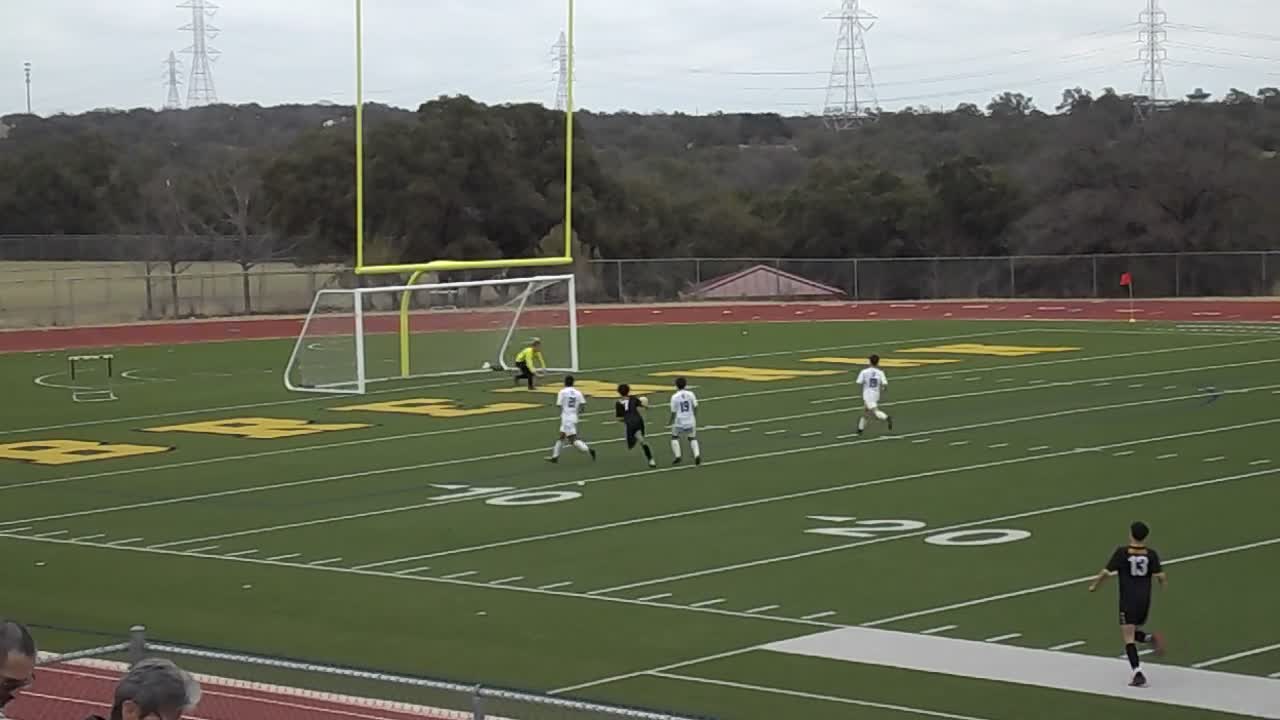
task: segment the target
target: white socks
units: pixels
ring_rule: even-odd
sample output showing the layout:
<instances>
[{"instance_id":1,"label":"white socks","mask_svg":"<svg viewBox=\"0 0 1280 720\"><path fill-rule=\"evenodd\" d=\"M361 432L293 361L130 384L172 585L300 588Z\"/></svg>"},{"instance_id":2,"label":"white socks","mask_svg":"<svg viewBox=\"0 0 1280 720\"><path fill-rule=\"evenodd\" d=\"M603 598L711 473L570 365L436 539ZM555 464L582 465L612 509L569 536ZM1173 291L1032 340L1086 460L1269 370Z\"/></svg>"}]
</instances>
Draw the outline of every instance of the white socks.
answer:
<instances>
[{"instance_id":1,"label":"white socks","mask_svg":"<svg viewBox=\"0 0 1280 720\"><path fill-rule=\"evenodd\" d=\"M590 451L588 445L584 441L580 440L574 440L573 446L578 450L583 453L589 453Z\"/></svg>"},{"instance_id":2,"label":"white socks","mask_svg":"<svg viewBox=\"0 0 1280 720\"><path fill-rule=\"evenodd\" d=\"M696 439L691 439L689 441L691 450L695 458L700 458L701 456L699 441Z\"/></svg>"},{"instance_id":3,"label":"white socks","mask_svg":"<svg viewBox=\"0 0 1280 720\"><path fill-rule=\"evenodd\" d=\"M678 460L682 458L681 444L678 439L672 439L671 442L672 453L674 459Z\"/></svg>"},{"instance_id":4,"label":"white socks","mask_svg":"<svg viewBox=\"0 0 1280 720\"><path fill-rule=\"evenodd\" d=\"M859 420L858 424L858 428L859 432L865 431L867 422L865 414Z\"/></svg>"},{"instance_id":5,"label":"white socks","mask_svg":"<svg viewBox=\"0 0 1280 720\"><path fill-rule=\"evenodd\" d=\"M563 446L563 442L558 439L553 448L552 454L551 458L556 459L560 457Z\"/></svg>"},{"instance_id":6,"label":"white socks","mask_svg":"<svg viewBox=\"0 0 1280 720\"><path fill-rule=\"evenodd\" d=\"M873 412L878 420L884 421L888 419L888 415L884 412L878 409Z\"/></svg>"}]
</instances>

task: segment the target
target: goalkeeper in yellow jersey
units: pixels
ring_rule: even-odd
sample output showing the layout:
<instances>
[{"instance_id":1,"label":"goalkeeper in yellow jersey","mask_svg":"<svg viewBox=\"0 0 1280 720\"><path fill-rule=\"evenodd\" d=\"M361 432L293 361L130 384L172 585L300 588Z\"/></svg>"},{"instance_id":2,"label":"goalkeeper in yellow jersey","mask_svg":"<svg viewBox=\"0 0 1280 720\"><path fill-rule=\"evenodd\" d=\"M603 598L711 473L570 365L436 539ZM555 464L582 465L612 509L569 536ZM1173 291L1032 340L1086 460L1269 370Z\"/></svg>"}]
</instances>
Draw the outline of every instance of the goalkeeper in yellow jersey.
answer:
<instances>
[{"instance_id":1,"label":"goalkeeper in yellow jersey","mask_svg":"<svg viewBox=\"0 0 1280 720\"><path fill-rule=\"evenodd\" d=\"M514 377L513 383L518 385L521 380L526 380L529 391L534 389L535 375L544 372L546 368L546 362L541 350L541 340L535 337L529 345L519 352L515 358L516 367L520 373Z\"/></svg>"}]
</instances>

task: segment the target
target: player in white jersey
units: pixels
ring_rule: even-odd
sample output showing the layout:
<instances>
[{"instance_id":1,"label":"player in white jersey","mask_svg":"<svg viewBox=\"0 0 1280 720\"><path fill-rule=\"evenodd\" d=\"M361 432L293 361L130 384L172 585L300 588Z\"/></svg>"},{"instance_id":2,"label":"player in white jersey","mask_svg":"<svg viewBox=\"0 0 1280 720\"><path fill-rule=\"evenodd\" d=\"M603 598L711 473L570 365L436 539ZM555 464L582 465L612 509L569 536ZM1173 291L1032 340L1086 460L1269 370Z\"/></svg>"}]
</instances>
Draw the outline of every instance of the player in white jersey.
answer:
<instances>
[{"instance_id":1,"label":"player in white jersey","mask_svg":"<svg viewBox=\"0 0 1280 720\"><path fill-rule=\"evenodd\" d=\"M581 391L574 387L575 381L574 376L565 376L564 383L565 387L557 395L556 405L561 412L559 438L553 448L552 454L548 461L556 464L566 443L582 452L590 455L593 461L596 459L596 451L578 438L577 427L581 413L585 407L586 401L585 397Z\"/></svg>"},{"instance_id":2,"label":"player in white jersey","mask_svg":"<svg viewBox=\"0 0 1280 720\"><path fill-rule=\"evenodd\" d=\"M670 400L672 438L671 443L674 458L673 465L682 463L681 435L687 435L694 460L695 465L700 465L702 461L699 442L696 433L696 413L698 401L694 393L687 389L687 380L682 377L675 380L677 391Z\"/></svg>"},{"instance_id":3,"label":"player in white jersey","mask_svg":"<svg viewBox=\"0 0 1280 720\"><path fill-rule=\"evenodd\" d=\"M859 420L857 432L860 436L865 431L868 419L873 417L887 423L889 429L893 431L893 419L878 407L884 390L888 383L886 375L879 367L880 360L879 356L874 354L869 357L870 365L859 373L856 382L862 388L864 411Z\"/></svg>"}]
</instances>

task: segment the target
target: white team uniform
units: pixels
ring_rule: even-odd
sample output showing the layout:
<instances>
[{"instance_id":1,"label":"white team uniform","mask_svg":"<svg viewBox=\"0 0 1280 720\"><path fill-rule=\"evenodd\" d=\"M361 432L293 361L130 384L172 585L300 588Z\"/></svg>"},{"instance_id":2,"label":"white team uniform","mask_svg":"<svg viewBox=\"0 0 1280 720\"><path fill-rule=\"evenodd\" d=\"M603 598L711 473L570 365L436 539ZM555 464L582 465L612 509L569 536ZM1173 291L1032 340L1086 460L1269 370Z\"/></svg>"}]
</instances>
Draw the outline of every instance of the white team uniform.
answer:
<instances>
[{"instance_id":1,"label":"white team uniform","mask_svg":"<svg viewBox=\"0 0 1280 720\"><path fill-rule=\"evenodd\" d=\"M862 388L864 407L869 411L875 411L878 407L883 389L887 384L887 378L884 372L876 367L867 367L860 372L856 381Z\"/></svg>"},{"instance_id":2,"label":"white team uniform","mask_svg":"<svg viewBox=\"0 0 1280 720\"><path fill-rule=\"evenodd\" d=\"M575 387L565 387L558 392L556 404L561 409L561 419L560 432L568 437L576 436L580 413L586 404L585 396Z\"/></svg>"},{"instance_id":3,"label":"white team uniform","mask_svg":"<svg viewBox=\"0 0 1280 720\"><path fill-rule=\"evenodd\" d=\"M696 437L696 411L698 404L697 396L691 391L686 389L677 391L672 397L670 403L670 409L675 418L672 429L672 437L678 437L682 434Z\"/></svg>"}]
</instances>

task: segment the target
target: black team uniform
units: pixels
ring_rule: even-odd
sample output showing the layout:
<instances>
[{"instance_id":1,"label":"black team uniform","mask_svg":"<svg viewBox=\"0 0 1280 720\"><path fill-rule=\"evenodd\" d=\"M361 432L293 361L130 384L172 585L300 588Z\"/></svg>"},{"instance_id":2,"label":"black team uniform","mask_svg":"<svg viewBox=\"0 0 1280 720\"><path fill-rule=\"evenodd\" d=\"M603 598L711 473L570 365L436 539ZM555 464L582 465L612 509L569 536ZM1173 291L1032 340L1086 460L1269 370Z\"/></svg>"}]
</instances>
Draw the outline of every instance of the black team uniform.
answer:
<instances>
[{"instance_id":1,"label":"black team uniform","mask_svg":"<svg viewBox=\"0 0 1280 720\"><path fill-rule=\"evenodd\" d=\"M1126 644L1125 651L1134 674L1132 684L1138 687L1145 686L1147 680L1141 671L1140 656L1136 643L1153 643L1159 652L1163 649L1161 639L1157 633L1148 633L1141 629L1148 621L1152 596L1153 578L1163 572L1159 555L1154 549L1141 545L1126 545L1116 549L1106 566L1106 570L1117 574L1119 588L1119 622L1121 626L1135 625L1135 643Z\"/></svg>"},{"instance_id":2,"label":"black team uniform","mask_svg":"<svg viewBox=\"0 0 1280 720\"><path fill-rule=\"evenodd\" d=\"M618 391L621 397L616 404L615 411L616 417L624 423L625 429L625 437L628 449L633 449L636 445L640 444L648 465L653 468L657 465L645 435L645 422L641 411L642 405L640 399L630 395L630 387L626 384L619 386Z\"/></svg>"}]
</instances>

